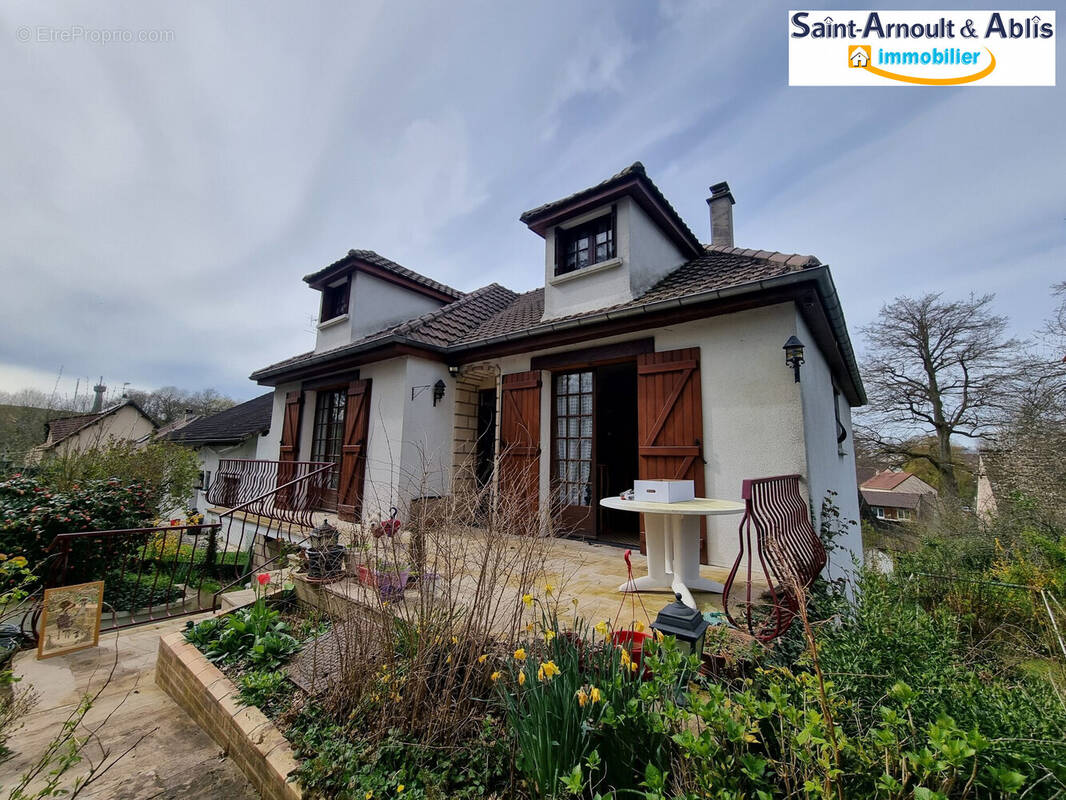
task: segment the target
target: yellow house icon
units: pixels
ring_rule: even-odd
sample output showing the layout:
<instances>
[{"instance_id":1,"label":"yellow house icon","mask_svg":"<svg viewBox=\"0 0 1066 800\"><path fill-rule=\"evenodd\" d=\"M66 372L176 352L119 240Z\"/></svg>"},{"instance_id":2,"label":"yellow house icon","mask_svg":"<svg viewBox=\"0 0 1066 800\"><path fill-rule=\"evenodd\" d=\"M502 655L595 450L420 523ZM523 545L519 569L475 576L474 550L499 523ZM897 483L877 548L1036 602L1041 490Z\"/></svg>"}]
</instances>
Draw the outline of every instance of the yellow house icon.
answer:
<instances>
[{"instance_id":1,"label":"yellow house icon","mask_svg":"<svg viewBox=\"0 0 1066 800\"><path fill-rule=\"evenodd\" d=\"M851 45L849 48L849 67L854 68L864 68L869 65L871 58L871 47L867 45Z\"/></svg>"}]
</instances>

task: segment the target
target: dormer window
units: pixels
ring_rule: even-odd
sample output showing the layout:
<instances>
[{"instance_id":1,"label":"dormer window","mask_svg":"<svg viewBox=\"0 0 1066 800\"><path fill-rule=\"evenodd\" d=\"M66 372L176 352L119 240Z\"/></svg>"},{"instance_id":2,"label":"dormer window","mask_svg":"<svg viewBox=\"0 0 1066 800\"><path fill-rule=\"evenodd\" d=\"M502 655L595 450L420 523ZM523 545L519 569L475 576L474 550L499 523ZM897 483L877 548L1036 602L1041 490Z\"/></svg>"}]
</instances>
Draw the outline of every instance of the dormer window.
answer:
<instances>
[{"instance_id":1,"label":"dormer window","mask_svg":"<svg viewBox=\"0 0 1066 800\"><path fill-rule=\"evenodd\" d=\"M592 265L613 259L615 255L615 214L613 208L610 213L569 229L557 229L559 259L556 266L556 275L566 274Z\"/></svg>"},{"instance_id":2,"label":"dormer window","mask_svg":"<svg viewBox=\"0 0 1066 800\"><path fill-rule=\"evenodd\" d=\"M349 281L346 277L344 280L326 287L322 291L322 304L320 322L325 322L348 313L349 295Z\"/></svg>"}]
</instances>

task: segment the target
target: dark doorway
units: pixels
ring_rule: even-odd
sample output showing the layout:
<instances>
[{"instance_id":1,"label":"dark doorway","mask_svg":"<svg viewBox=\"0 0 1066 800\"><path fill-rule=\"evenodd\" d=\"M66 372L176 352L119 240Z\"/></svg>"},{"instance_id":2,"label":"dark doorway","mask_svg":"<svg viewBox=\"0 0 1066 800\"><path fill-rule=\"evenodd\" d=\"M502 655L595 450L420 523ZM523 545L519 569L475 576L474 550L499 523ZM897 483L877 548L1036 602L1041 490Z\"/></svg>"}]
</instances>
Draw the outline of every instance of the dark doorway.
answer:
<instances>
[{"instance_id":1,"label":"dark doorway","mask_svg":"<svg viewBox=\"0 0 1066 800\"><path fill-rule=\"evenodd\" d=\"M494 467L495 453L496 406L497 395L496 388L479 390L478 395L477 418L475 475L478 490L484 489L491 481Z\"/></svg>"},{"instance_id":2,"label":"dark doorway","mask_svg":"<svg viewBox=\"0 0 1066 800\"><path fill-rule=\"evenodd\" d=\"M638 476L637 407L637 370L634 361L598 367L596 371L596 506L598 510L598 539L627 544L639 544L639 515L630 512L607 509L599 506L599 499L620 494L633 486Z\"/></svg>"}]
</instances>

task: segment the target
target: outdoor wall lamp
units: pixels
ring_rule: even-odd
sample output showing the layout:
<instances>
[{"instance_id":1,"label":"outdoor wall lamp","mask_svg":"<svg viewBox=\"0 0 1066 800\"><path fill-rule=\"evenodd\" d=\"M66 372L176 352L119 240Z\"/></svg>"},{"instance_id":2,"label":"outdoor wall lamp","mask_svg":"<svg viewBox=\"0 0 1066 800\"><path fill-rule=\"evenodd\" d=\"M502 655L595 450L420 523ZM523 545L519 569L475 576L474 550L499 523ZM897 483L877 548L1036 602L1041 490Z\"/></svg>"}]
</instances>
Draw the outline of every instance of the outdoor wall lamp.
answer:
<instances>
[{"instance_id":1,"label":"outdoor wall lamp","mask_svg":"<svg viewBox=\"0 0 1066 800\"><path fill-rule=\"evenodd\" d=\"M783 347L785 354L785 363L793 369L795 378L795 382L800 382L800 367L804 362L803 354L805 346L795 335L791 335Z\"/></svg>"},{"instance_id":2,"label":"outdoor wall lamp","mask_svg":"<svg viewBox=\"0 0 1066 800\"><path fill-rule=\"evenodd\" d=\"M441 379L439 379L433 386L433 406L436 407L437 403L444 398L446 383Z\"/></svg>"},{"instance_id":3,"label":"outdoor wall lamp","mask_svg":"<svg viewBox=\"0 0 1066 800\"><path fill-rule=\"evenodd\" d=\"M454 378L458 376L461 368L457 365L450 365L448 368L449 374Z\"/></svg>"}]
</instances>

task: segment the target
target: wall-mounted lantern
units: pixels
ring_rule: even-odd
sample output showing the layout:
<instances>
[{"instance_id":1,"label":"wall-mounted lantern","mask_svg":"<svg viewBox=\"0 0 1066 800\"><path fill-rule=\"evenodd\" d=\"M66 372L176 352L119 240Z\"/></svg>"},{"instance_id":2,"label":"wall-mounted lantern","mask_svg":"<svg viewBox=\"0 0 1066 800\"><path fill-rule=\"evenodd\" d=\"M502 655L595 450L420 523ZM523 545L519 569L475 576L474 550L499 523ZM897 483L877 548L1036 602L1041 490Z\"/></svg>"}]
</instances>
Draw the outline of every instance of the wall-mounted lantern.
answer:
<instances>
[{"instance_id":1,"label":"wall-mounted lantern","mask_svg":"<svg viewBox=\"0 0 1066 800\"><path fill-rule=\"evenodd\" d=\"M791 335L783 347L785 354L785 363L793 369L795 378L795 382L800 382L800 367L804 362L803 354L805 346L795 335Z\"/></svg>"},{"instance_id":2,"label":"wall-mounted lantern","mask_svg":"<svg viewBox=\"0 0 1066 800\"><path fill-rule=\"evenodd\" d=\"M433 405L435 408L439 401L443 399L445 393L446 385L442 379L439 379L433 386Z\"/></svg>"},{"instance_id":3,"label":"wall-mounted lantern","mask_svg":"<svg viewBox=\"0 0 1066 800\"><path fill-rule=\"evenodd\" d=\"M453 378L458 377L461 368L457 365L450 365L448 368L449 373Z\"/></svg>"}]
</instances>

